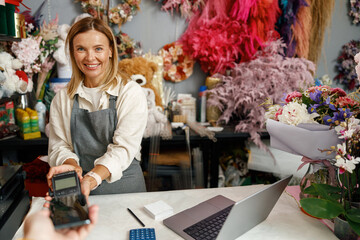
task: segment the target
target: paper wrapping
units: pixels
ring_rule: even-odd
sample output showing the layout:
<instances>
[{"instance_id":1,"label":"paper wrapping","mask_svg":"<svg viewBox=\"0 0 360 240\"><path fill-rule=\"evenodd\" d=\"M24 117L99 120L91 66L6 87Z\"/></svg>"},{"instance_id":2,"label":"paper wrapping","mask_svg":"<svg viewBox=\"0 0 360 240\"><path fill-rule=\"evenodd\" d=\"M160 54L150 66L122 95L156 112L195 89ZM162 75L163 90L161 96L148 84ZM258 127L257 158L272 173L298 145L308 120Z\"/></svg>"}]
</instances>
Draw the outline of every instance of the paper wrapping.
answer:
<instances>
[{"instance_id":1,"label":"paper wrapping","mask_svg":"<svg viewBox=\"0 0 360 240\"><path fill-rule=\"evenodd\" d=\"M285 124L274 120L268 119L266 122L266 128L270 136L270 146L277 149L290 153L302 156L304 156L313 160L330 159L334 159L336 154L336 153L329 154L326 152L321 152L320 150L330 149L330 147L341 143L341 139L338 138L336 131L328 126L314 123L306 123L295 126Z\"/></svg>"}]
</instances>

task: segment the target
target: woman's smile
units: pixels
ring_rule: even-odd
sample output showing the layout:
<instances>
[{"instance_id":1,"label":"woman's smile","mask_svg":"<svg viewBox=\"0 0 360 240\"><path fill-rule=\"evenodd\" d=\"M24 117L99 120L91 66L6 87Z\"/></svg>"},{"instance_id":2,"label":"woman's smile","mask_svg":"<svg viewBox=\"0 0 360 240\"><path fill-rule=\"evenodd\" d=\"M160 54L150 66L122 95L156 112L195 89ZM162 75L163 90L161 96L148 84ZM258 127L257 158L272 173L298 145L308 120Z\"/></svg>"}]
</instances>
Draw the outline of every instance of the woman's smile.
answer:
<instances>
[{"instance_id":1,"label":"woman's smile","mask_svg":"<svg viewBox=\"0 0 360 240\"><path fill-rule=\"evenodd\" d=\"M108 38L104 34L94 30L92 30L87 32L81 33L75 36L73 43L74 47L74 55L76 63L85 76L84 82L85 86L90 87L96 87L102 82L102 78L108 67L110 62L109 60L112 55L110 44Z\"/></svg>"}]
</instances>

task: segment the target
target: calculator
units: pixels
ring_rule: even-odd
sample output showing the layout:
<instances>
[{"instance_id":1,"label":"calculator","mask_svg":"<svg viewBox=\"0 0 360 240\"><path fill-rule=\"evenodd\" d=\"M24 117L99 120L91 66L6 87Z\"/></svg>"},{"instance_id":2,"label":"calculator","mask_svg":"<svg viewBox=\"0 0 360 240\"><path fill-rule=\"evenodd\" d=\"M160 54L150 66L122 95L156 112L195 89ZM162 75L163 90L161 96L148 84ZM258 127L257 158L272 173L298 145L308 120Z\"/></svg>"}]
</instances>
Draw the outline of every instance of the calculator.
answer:
<instances>
[{"instance_id":1,"label":"calculator","mask_svg":"<svg viewBox=\"0 0 360 240\"><path fill-rule=\"evenodd\" d=\"M153 228L140 228L136 229L131 229L129 233L129 240L156 240L155 233L155 229Z\"/></svg>"}]
</instances>

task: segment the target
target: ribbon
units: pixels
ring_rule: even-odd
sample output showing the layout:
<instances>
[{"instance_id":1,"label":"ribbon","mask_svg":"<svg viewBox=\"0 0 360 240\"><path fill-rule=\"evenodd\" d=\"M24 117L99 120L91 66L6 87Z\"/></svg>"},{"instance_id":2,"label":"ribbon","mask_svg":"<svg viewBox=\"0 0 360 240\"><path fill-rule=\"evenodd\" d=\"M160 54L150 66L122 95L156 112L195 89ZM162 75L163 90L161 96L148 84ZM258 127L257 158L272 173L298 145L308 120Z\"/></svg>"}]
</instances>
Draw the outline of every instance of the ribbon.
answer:
<instances>
[{"instance_id":1,"label":"ribbon","mask_svg":"<svg viewBox=\"0 0 360 240\"><path fill-rule=\"evenodd\" d=\"M315 160L308 158L304 156L303 157L301 160L303 163L298 167L297 171L298 171L304 166L309 163L319 164L323 164L327 167L329 172L330 184L334 184L335 182L335 177L336 175L335 168L329 161L325 159L321 160Z\"/></svg>"}]
</instances>

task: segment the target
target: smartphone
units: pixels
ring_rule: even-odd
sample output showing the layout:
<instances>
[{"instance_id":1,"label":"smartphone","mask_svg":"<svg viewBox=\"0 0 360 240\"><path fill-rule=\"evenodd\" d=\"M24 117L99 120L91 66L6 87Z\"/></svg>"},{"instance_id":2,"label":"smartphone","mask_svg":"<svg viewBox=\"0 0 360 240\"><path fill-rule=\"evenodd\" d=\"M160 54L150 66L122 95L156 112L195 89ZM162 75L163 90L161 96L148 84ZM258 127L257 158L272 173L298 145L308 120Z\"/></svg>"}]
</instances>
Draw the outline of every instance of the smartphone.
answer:
<instances>
[{"instance_id":1,"label":"smartphone","mask_svg":"<svg viewBox=\"0 0 360 240\"><path fill-rule=\"evenodd\" d=\"M90 220L88 214L88 208L87 203L85 197L81 192L81 187L79 179L75 171L70 171L68 172L61 173L53 176L52 181L53 190L49 193L53 198L50 203L50 209L51 213L50 216L56 229L75 227L80 226L86 224L90 224Z\"/></svg>"}]
</instances>

